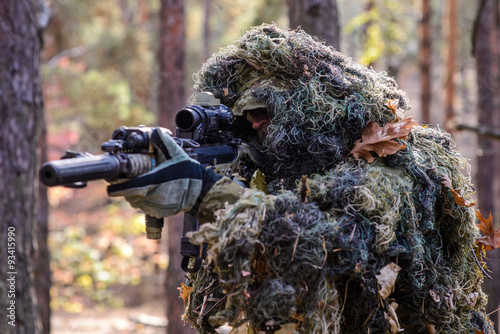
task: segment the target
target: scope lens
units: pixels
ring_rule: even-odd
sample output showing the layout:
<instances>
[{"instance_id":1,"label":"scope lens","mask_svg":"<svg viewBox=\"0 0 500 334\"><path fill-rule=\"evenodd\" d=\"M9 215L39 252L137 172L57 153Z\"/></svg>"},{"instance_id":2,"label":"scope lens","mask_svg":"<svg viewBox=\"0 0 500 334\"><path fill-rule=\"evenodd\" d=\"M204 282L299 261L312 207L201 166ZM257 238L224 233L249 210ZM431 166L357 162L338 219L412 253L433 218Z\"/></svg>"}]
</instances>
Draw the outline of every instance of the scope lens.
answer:
<instances>
[{"instance_id":1,"label":"scope lens","mask_svg":"<svg viewBox=\"0 0 500 334\"><path fill-rule=\"evenodd\" d=\"M175 121L178 128L183 131L190 131L199 124L201 120L200 117L196 111L189 109L183 109L177 113Z\"/></svg>"},{"instance_id":2,"label":"scope lens","mask_svg":"<svg viewBox=\"0 0 500 334\"><path fill-rule=\"evenodd\" d=\"M145 138L140 134L136 133L132 133L132 134L128 136L126 142L128 147L131 148L142 148L145 144Z\"/></svg>"}]
</instances>

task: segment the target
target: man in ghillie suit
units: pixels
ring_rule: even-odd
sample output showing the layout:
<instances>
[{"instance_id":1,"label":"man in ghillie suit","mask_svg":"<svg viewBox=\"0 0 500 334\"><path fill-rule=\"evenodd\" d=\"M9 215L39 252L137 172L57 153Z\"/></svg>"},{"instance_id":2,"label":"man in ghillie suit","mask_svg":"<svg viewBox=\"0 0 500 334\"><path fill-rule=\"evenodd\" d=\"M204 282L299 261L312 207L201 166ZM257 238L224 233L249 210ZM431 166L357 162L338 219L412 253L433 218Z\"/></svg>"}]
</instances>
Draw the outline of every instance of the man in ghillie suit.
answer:
<instances>
[{"instance_id":1,"label":"man in ghillie suit","mask_svg":"<svg viewBox=\"0 0 500 334\"><path fill-rule=\"evenodd\" d=\"M440 333L495 333L485 311L486 297L480 288L483 278L481 245L475 243L481 236L474 223L474 212L468 202L472 192L467 163L454 149L451 137L439 129L420 127L403 113L410 108L408 100L391 78L360 65L300 30L282 30L271 24L252 28L238 41L213 56L195 77L197 91L211 92L238 115L234 130L247 144L237 166L238 177L249 185L246 189L231 180L201 173L199 186L186 185L182 203L176 210L165 212L158 209L162 204L151 200L149 191L137 193L130 187L111 195L124 195L134 205L153 215L166 215L181 211L197 211L202 228L191 235L194 243L208 242L208 256L201 271L189 275L181 290L186 306L185 318L201 333L215 333L216 328L227 323L235 328L244 327L250 332L278 330L299 333ZM255 171L251 182L247 171Z\"/></svg>"}]
</instances>

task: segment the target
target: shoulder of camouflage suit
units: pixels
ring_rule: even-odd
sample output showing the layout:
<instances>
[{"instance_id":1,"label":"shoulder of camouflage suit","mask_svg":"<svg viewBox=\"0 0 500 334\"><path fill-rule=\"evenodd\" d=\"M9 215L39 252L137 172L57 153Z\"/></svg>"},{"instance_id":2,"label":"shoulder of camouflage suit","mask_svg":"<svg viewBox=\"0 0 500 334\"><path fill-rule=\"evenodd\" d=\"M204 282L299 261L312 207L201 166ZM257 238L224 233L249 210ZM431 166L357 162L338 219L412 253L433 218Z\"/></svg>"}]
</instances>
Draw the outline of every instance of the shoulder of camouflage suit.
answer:
<instances>
[{"instance_id":1,"label":"shoulder of camouflage suit","mask_svg":"<svg viewBox=\"0 0 500 334\"><path fill-rule=\"evenodd\" d=\"M223 209L226 203L232 204L238 200L244 189L243 185L248 185L253 174L264 163L264 159L261 152L262 146L256 141L244 143L238 146L238 156L232 165L231 172L232 178L224 177L215 183L205 196L200 204L197 215L198 222L202 223L214 221L214 212L220 209Z\"/></svg>"},{"instance_id":2,"label":"shoulder of camouflage suit","mask_svg":"<svg viewBox=\"0 0 500 334\"><path fill-rule=\"evenodd\" d=\"M213 213L220 209L223 209L226 203L234 203L237 201L244 190L243 186L233 181L227 177L224 177L215 183L205 196L200 204L197 215L197 220L201 223L211 222L215 220Z\"/></svg>"}]
</instances>

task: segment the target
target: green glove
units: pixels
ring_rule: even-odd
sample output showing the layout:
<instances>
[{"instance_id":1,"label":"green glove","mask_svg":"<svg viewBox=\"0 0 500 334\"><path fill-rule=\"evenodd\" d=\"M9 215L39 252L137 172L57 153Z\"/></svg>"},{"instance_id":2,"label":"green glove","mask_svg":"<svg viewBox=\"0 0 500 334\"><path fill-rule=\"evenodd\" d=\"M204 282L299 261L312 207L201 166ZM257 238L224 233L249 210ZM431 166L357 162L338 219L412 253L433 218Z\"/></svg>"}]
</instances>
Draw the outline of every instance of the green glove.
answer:
<instances>
[{"instance_id":1,"label":"green glove","mask_svg":"<svg viewBox=\"0 0 500 334\"><path fill-rule=\"evenodd\" d=\"M158 128L153 131L151 138L153 144L157 151L158 167L147 173L126 182L107 186L108 196L123 196L135 208L139 208L147 214L158 218L171 216L182 211L196 213L204 196L221 176L205 168L195 160L190 158L172 138Z\"/></svg>"}]
</instances>

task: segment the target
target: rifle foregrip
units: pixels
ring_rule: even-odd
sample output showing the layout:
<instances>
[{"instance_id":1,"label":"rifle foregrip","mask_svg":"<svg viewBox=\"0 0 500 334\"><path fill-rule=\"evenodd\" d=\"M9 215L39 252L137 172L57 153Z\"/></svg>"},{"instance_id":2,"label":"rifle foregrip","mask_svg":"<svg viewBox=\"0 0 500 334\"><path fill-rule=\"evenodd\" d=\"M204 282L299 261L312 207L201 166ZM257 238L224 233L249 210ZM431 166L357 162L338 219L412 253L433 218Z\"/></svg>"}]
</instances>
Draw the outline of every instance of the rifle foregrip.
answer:
<instances>
[{"instance_id":1,"label":"rifle foregrip","mask_svg":"<svg viewBox=\"0 0 500 334\"><path fill-rule=\"evenodd\" d=\"M151 170L153 166L153 160L152 155L146 154L128 154L106 155L100 155L57 160L43 164L40 170L40 181L47 186L66 185L75 183L101 179L106 179L129 178L138 176Z\"/></svg>"}]
</instances>

